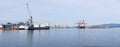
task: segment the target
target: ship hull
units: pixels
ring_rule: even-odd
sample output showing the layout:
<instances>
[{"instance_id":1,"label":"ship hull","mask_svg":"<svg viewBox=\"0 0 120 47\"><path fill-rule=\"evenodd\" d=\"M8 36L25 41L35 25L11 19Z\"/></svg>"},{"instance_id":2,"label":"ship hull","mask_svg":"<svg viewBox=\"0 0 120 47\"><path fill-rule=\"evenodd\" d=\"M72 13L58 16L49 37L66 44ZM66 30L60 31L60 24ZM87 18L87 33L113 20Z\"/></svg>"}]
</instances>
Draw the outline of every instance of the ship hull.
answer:
<instances>
[{"instance_id":1,"label":"ship hull","mask_svg":"<svg viewBox=\"0 0 120 47\"><path fill-rule=\"evenodd\" d=\"M47 29L46 30L50 29L49 25L48 27L41 27L37 28L39 27L34 27L34 30L42 30L45 29L43 30Z\"/></svg>"},{"instance_id":2,"label":"ship hull","mask_svg":"<svg viewBox=\"0 0 120 47\"><path fill-rule=\"evenodd\" d=\"M17 30L49 30L51 28L48 26L44 27L37 27L25 29L26 28L20 28Z\"/></svg>"},{"instance_id":3,"label":"ship hull","mask_svg":"<svg viewBox=\"0 0 120 47\"><path fill-rule=\"evenodd\" d=\"M76 27L80 29L85 29L85 27Z\"/></svg>"}]
</instances>

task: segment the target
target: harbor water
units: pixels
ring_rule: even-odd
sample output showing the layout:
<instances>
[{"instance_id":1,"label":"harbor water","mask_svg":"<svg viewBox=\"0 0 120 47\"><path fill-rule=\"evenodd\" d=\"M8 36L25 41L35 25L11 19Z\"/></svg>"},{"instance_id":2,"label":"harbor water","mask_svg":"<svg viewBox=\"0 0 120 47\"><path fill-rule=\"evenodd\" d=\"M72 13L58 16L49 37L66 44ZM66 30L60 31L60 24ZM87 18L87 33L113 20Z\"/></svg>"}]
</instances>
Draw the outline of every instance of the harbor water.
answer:
<instances>
[{"instance_id":1,"label":"harbor water","mask_svg":"<svg viewBox=\"0 0 120 47\"><path fill-rule=\"evenodd\" d=\"M120 47L120 28L116 28L100 29L78 29L74 28L76 29L58 29L42 30L18 30L12 31L10 30L0 31L0 47Z\"/></svg>"}]
</instances>

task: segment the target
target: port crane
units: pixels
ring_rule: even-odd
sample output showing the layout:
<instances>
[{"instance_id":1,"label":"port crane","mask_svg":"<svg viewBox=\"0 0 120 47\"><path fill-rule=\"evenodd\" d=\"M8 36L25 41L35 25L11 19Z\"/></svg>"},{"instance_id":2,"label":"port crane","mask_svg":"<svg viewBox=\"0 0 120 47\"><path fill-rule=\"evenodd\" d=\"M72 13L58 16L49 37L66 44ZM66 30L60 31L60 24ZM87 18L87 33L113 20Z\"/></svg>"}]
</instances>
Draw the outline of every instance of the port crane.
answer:
<instances>
[{"instance_id":1,"label":"port crane","mask_svg":"<svg viewBox=\"0 0 120 47\"><path fill-rule=\"evenodd\" d=\"M31 14L30 7L29 9L29 5L30 4L26 3L27 8L30 18L31 19L27 19L29 20L25 23L26 28L24 29L28 30L32 30L34 26L33 25L33 20Z\"/></svg>"}]
</instances>

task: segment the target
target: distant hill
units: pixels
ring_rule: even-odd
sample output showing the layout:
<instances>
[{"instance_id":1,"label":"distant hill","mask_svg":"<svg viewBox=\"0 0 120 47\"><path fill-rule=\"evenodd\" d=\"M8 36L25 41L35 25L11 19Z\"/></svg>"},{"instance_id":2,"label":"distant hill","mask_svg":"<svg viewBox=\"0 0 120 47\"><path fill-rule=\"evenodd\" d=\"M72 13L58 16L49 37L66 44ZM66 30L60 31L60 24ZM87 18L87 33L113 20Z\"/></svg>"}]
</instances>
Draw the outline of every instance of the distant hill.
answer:
<instances>
[{"instance_id":1,"label":"distant hill","mask_svg":"<svg viewBox=\"0 0 120 47\"><path fill-rule=\"evenodd\" d=\"M113 28L120 27L120 24L116 24L112 23L113 24L107 24L95 25L96 26L107 26L111 28Z\"/></svg>"}]
</instances>

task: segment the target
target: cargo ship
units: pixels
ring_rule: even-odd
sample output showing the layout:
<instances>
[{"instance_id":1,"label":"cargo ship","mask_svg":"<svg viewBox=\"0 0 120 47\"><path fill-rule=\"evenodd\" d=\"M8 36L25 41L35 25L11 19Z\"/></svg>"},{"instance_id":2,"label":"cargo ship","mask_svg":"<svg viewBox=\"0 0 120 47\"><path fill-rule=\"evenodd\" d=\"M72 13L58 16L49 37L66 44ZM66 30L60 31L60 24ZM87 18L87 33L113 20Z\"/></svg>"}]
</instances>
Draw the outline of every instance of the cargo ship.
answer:
<instances>
[{"instance_id":1,"label":"cargo ship","mask_svg":"<svg viewBox=\"0 0 120 47\"><path fill-rule=\"evenodd\" d=\"M0 24L0 30L49 30L50 28L49 24L48 23L38 24L33 24L32 21L32 16L31 19L28 19L30 20L25 23L19 25L19 23L17 24L8 23L6 24Z\"/></svg>"},{"instance_id":2,"label":"cargo ship","mask_svg":"<svg viewBox=\"0 0 120 47\"><path fill-rule=\"evenodd\" d=\"M29 20L28 18L28 21L23 25L21 25L16 29L21 30L48 30L50 27L48 23L38 24L33 24L32 17L32 15Z\"/></svg>"},{"instance_id":3,"label":"cargo ship","mask_svg":"<svg viewBox=\"0 0 120 47\"><path fill-rule=\"evenodd\" d=\"M80 29L85 29L86 28L86 24L87 24L83 19L81 23L81 20L78 24L77 22L78 26L75 26Z\"/></svg>"}]
</instances>

